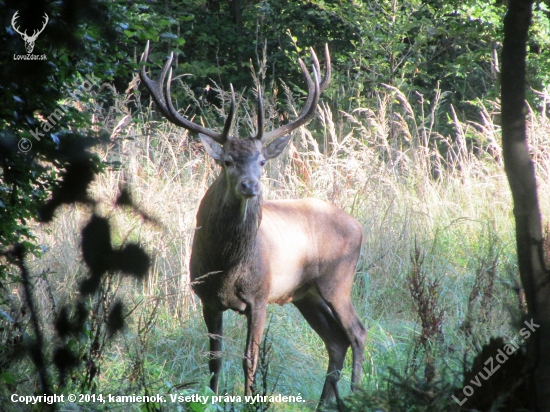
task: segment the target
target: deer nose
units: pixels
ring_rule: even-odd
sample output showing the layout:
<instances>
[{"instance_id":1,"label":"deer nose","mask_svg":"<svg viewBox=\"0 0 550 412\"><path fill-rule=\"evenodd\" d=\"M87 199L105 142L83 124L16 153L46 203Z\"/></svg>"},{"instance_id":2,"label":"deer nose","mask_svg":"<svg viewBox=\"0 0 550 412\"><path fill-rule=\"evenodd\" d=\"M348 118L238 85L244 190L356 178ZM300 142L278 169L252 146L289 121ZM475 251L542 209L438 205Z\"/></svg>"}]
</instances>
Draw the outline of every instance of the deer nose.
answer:
<instances>
[{"instance_id":1,"label":"deer nose","mask_svg":"<svg viewBox=\"0 0 550 412\"><path fill-rule=\"evenodd\" d=\"M240 184L240 188L241 194L247 197L253 197L258 195L259 193L259 183L257 180L249 179L243 179Z\"/></svg>"}]
</instances>

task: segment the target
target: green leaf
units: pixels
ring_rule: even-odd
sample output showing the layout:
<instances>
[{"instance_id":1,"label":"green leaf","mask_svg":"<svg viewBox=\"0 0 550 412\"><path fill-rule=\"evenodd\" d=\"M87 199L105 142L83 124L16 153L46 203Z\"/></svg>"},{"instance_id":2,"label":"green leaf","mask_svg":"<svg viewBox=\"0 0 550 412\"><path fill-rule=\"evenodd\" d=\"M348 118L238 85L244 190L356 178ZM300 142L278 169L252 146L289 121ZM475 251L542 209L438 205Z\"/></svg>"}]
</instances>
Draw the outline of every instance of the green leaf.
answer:
<instances>
[{"instance_id":1,"label":"green leaf","mask_svg":"<svg viewBox=\"0 0 550 412\"><path fill-rule=\"evenodd\" d=\"M5 384L13 384L17 381L16 380L12 373L8 371L5 371L0 374L0 381L4 383Z\"/></svg>"}]
</instances>

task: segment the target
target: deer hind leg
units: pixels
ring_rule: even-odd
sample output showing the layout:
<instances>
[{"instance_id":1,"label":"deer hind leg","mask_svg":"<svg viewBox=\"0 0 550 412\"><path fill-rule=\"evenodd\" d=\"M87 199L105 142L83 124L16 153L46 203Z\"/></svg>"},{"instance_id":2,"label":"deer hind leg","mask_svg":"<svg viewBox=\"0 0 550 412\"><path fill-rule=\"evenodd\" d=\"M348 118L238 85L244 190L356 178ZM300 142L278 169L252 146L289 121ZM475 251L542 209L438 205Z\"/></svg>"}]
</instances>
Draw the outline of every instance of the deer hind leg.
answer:
<instances>
[{"instance_id":1,"label":"deer hind leg","mask_svg":"<svg viewBox=\"0 0 550 412\"><path fill-rule=\"evenodd\" d=\"M219 375L222 364L222 346L223 324L223 312L219 310L203 305L203 315L207 328L210 342L209 365L209 369L212 376L210 383L210 387L216 394L218 393Z\"/></svg>"},{"instance_id":2,"label":"deer hind leg","mask_svg":"<svg viewBox=\"0 0 550 412\"><path fill-rule=\"evenodd\" d=\"M344 331L347 338L351 344L353 355L353 365L351 385L352 392L361 381L362 370L362 366L364 362L364 350L367 333L366 329L360 320L354 308L350 298L351 282L348 288L340 284L338 288L330 287L324 288L320 287L319 292L321 296L325 301L338 323Z\"/></svg>"},{"instance_id":3,"label":"deer hind leg","mask_svg":"<svg viewBox=\"0 0 550 412\"><path fill-rule=\"evenodd\" d=\"M332 396L336 395L338 402L339 398L337 388L337 384L350 342L345 332L338 321L334 317L330 309L322 298L316 295L308 295L297 301L293 302L298 309L309 324L321 338L325 344L329 357L329 362L327 372L327 376L323 388L320 401L320 406L324 405Z\"/></svg>"}]
</instances>

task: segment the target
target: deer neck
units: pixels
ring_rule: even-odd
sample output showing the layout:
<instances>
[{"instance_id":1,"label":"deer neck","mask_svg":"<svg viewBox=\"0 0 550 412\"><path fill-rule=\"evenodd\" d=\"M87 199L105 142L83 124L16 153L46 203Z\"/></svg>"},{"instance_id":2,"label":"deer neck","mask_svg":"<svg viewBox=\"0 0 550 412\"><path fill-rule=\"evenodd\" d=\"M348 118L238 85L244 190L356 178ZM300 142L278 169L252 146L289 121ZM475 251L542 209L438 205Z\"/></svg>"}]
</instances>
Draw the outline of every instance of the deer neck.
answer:
<instances>
[{"instance_id":1,"label":"deer neck","mask_svg":"<svg viewBox=\"0 0 550 412\"><path fill-rule=\"evenodd\" d=\"M261 221L261 195L245 200L238 198L234 193L233 189L228 186L226 179L222 175L214 182L205 195L201 203L197 217L197 225L198 229L195 236L208 238L211 245L212 253L216 255L213 259L219 267L219 270L229 269L233 266L246 262L250 256L254 253L254 249L257 232Z\"/></svg>"}]
</instances>

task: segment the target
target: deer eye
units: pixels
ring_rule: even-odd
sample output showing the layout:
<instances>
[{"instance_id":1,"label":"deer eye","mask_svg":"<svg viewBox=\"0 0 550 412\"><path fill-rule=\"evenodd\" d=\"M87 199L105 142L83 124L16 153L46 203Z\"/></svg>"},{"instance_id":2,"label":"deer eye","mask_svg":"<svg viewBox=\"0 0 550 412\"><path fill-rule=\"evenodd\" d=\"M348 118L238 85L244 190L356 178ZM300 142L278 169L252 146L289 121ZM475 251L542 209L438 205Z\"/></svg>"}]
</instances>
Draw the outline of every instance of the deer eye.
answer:
<instances>
[{"instance_id":1,"label":"deer eye","mask_svg":"<svg viewBox=\"0 0 550 412\"><path fill-rule=\"evenodd\" d=\"M232 165L233 165L233 158L232 160L231 156L229 156L225 158L224 163L225 166L228 167Z\"/></svg>"},{"instance_id":2,"label":"deer eye","mask_svg":"<svg viewBox=\"0 0 550 412\"><path fill-rule=\"evenodd\" d=\"M266 162L266 161L267 160L263 159L259 161L259 165L263 167L264 165L265 167Z\"/></svg>"}]
</instances>

